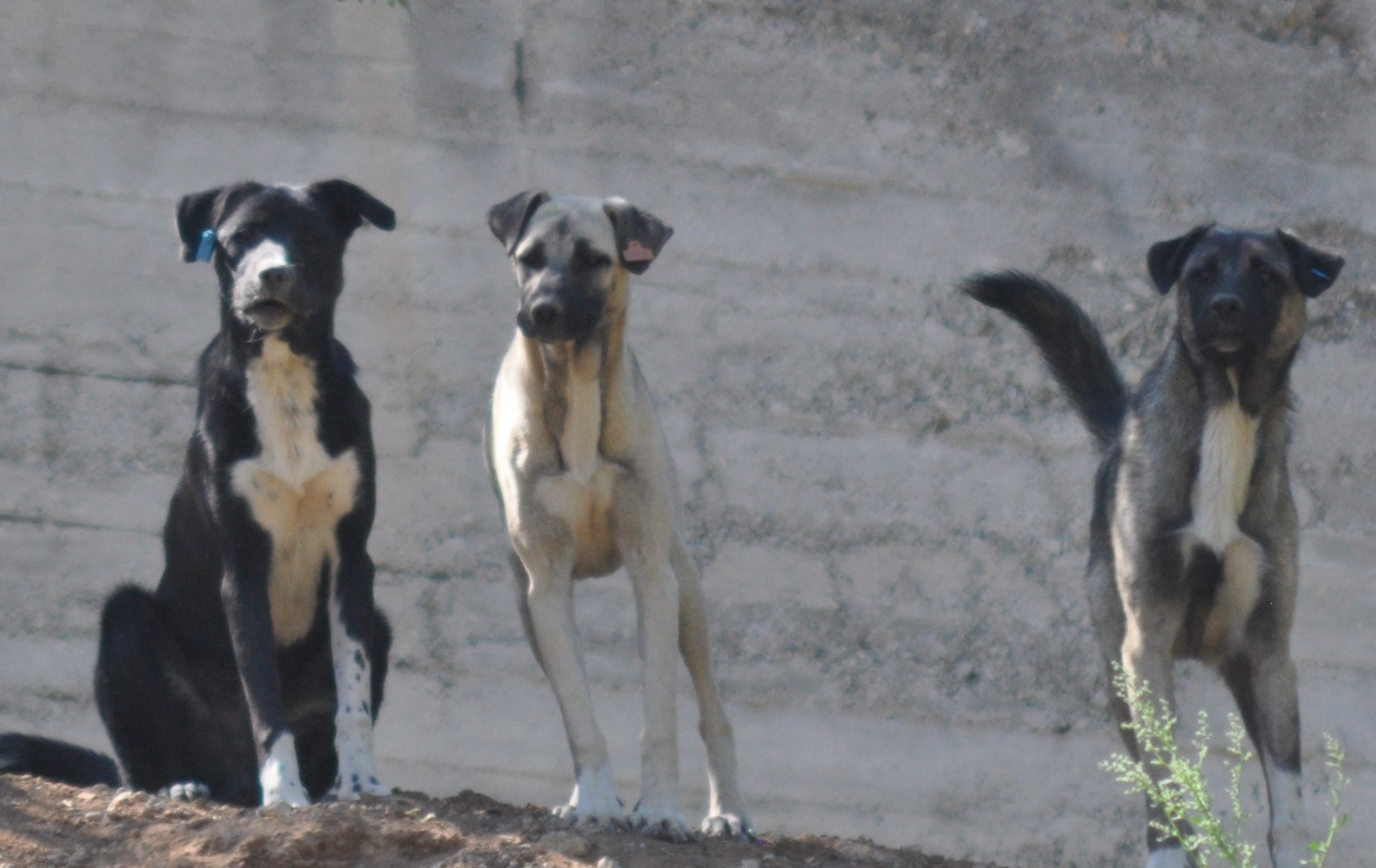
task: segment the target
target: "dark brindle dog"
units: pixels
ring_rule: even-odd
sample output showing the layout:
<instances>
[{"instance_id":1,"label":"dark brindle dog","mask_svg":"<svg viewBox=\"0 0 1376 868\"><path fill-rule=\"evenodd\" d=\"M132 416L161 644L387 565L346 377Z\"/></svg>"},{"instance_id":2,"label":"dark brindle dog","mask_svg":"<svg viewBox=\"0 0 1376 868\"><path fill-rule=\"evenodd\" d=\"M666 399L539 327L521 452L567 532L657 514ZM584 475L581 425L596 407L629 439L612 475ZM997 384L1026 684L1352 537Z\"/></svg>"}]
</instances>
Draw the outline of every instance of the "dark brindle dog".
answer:
<instances>
[{"instance_id":1,"label":"dark brindle dog","mask_svg":"<svg viewBox=\"0 0 1376 868\"><path fill-rule=\"evenodd\" d=\"M221 330L200 357L197 422L163 533L167 568L154 594L131 586L115 591L104 607L95 680L97 704L128 784L147 791L178 787L237 804L304 804L329 792L343 799L385 791L377 779L371 738L387 667L390 627L373 602L373 565L365 549L374 513L374 460L368 402L355 380L355 363L333 333L334 309L342 290L344 246L364 220L387 231L395 225L394 211L352 183L332 179L300 189L244 183L185 196L176 213L184 261L212 261L220 286ZM119 781L108 758L50 740L10 734L0 739L0 767L82 783Z\"/></svg>"},{"instance_id":2,"label":"dark brindle dog","mask_svg":"<svg viewBox=\"0 0 1376 868\"><path fill-rule=\"evenodd\" d=\"M1202 226L1179 238L1155 244L1147 255L1151 278L1162 294L1177 286L1177 318L1170 345L1133 394L1126 389L1097 329L1074 302L1046 282L1015 271L974 277L962 287L977 300L1007 313L1025 327L1102 450L1090 531L1089 589L1092 613L1105 658L1166 702L1171 702L1173 659L1201 658L1223 673L1261 758L1269 792L1271 856L1276 868L1297 868L1307 847L1302 808L1298 698L1289 640L1296 596L1298 527L1286 466L1291 398L1289 373L1305 328L1305 303L1332 285L1343 265L1342 257L1316 249L1288 232L1241 232ZM1177 839L1149 830L1149 868L1172 868L1189 863ZM1114 708L1120 723L1136 718L1137 711L1120 702ZM1125 729L1127 745L1136 756L1136 744ZM1150 820L1161 821L1161 813L1150 807Z\"/></svg>"}]
</instances>

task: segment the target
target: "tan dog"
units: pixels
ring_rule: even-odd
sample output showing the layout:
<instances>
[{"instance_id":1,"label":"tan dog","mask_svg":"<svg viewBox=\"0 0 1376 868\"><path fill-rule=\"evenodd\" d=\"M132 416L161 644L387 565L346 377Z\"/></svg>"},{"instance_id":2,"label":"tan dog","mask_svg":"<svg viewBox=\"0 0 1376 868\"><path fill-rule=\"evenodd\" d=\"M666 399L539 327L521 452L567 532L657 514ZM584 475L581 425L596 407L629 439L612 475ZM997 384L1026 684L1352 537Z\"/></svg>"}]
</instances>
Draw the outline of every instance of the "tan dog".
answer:
<instances>
[{"instance_id":1,"label":"tan dog","mask_svg":"<svg viewBox=\"0 0 1376 868\"><path fill-rule=\"evenodd\" d=\"M675 473L647 385L624 338L630 274L643 274L672 233L671 227L620 199L562 198L531 190L492 207L487 221L512 260L521 294L517 333L498 374L485 446L488 464L508 528L522 620L531 645L557 696L572 751L576 780L571 800L554 811L577 825L622 826L628 823L614 788L606 742L595 721L573 618L572 585L575 579L606 575L625 565L637 604L646 722L642 738L642 790L629 821L634 828L675 840L688 840L690 829L679 807L675 701L676 643L696 689L709 768L710 808L701 830L712 836L751 838L752 829L737 783L734 738L711 673L706 616L698 571L676 528L680 505Z\"/></svg>"}]
</instances>

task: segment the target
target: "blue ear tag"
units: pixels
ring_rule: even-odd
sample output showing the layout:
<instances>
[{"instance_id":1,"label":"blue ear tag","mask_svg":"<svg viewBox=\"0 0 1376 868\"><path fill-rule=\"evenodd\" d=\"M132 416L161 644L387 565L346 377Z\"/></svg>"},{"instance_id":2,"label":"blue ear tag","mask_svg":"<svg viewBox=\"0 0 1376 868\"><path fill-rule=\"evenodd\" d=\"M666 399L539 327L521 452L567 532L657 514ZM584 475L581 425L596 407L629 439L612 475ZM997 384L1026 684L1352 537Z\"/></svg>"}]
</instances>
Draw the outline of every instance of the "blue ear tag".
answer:
<instances>
[{"instance_id":1,"label":"blue ear tag","mask_svg":"<svg viewBox=\"0 0 1376 868\"><path fill-rule=\"evenodd\" d=\"M1311 268L1311 273L1321 279L1326 280L1330 279L1328 275L1324 272L1318 268Z\"/></svg>"},{"instance_id":2,"label":"blue ear tag","mask_svg":"<svg viewBox=\"0 0 1376 868\"><path fill-rule=\"evenodd\" d=\"M212 256L216 239L216 235L214 229L205 229L201 235L200 242L196 255L196 260L202 262L207 262L211 261Z\"/></svg>"}]
</instances>

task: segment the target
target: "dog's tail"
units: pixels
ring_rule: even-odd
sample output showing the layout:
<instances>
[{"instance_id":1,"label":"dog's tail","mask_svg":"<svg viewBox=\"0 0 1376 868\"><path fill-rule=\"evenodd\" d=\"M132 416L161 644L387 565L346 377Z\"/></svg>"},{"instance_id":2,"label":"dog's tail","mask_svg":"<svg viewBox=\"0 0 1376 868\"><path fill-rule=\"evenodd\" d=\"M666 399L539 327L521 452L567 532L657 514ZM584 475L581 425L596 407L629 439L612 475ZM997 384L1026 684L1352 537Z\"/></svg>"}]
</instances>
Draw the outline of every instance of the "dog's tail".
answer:
<instances>
[{"instance_id":1,"label":"dog's tail","mask_svg":"<svg viewBox=\"0 0 1376 868\"><path fill-rule=\"evenodd\" d=\"M1006 271L994 274L979 274L962 281L960 288L974 299L1008 314L1030 334L1057 381L1101 448L1106 449L1115 441L1128 409L1129 393L1097 327L1074 301L1050 283L1022 272Z\"/></svg>"},{"instance_id":2,"label":"dog's tail","mask_svg":"<svg viewBox=\"0 0 1376 868\"><path fill-rule=\"evenodd\" d=\"M118 766L113 759L96 751L44 737L14 733L0 734L0 773L28 774L59 782L81 787L102 784L117 788L121 782Z\"/></svg>"}]
</instances>

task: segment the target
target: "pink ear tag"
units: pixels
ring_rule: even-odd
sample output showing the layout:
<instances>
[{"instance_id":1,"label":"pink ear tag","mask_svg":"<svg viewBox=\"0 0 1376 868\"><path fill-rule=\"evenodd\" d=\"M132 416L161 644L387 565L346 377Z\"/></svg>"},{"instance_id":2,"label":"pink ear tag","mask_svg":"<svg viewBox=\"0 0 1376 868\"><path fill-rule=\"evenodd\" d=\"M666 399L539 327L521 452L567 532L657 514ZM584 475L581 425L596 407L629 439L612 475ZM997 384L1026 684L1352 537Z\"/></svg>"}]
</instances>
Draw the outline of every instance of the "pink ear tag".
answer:
<instances>
[{"instance_id":1,"label":"pink ear tag","mask_svg":"<svg viewBox=\"0 0 1376 868\"><path fill-rule=\"evenodd\" d=\"M645 247L638 241L632 240L627 247L622 253L623 260L628 263L653 261L655 257L654 252Z\"/></svg>"}]
</instances>

